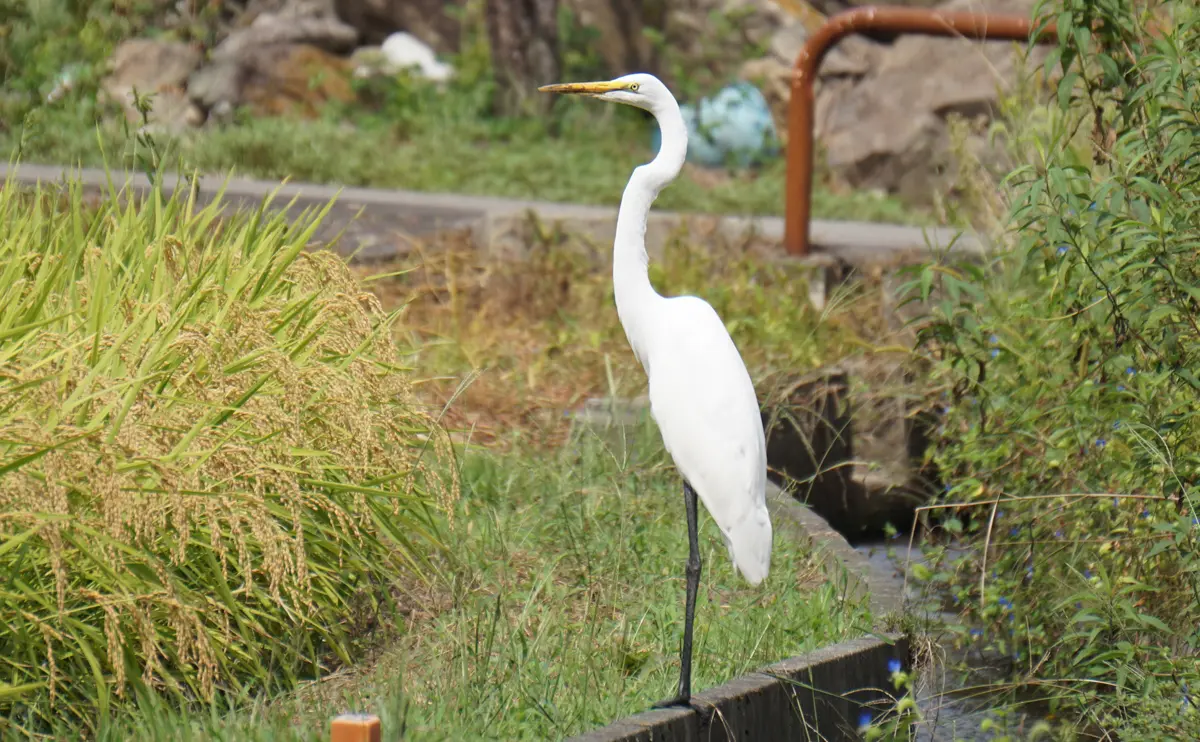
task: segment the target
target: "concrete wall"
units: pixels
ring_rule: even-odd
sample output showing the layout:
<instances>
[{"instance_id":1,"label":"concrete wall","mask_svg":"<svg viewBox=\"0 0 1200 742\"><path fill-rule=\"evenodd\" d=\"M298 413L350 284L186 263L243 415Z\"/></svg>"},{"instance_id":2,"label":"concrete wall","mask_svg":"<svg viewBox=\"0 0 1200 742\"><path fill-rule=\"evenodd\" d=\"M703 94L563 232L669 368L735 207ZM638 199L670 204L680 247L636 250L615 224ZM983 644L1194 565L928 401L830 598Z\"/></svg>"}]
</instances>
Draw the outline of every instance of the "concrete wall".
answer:
<instances>
[{"instance_id":1,"label":"concrete wall","mask_svg":"<svg viewBox=\"0 0 1200 742\"><path fill-rule=\"evenodd\" d=\"M910 648L906 639L891 635L885 639L866 638L845 642L784 661L695 695L693 701L702 711L687 709L654 710L624 719L611 725L574 738L571 742L714 742L762 740L773 742L858 740L855 730L863 709L873 709L877 714L888 706L884 692L891 689L888 661L896 659L908 668Z\"/></svg>"}]
</instances>

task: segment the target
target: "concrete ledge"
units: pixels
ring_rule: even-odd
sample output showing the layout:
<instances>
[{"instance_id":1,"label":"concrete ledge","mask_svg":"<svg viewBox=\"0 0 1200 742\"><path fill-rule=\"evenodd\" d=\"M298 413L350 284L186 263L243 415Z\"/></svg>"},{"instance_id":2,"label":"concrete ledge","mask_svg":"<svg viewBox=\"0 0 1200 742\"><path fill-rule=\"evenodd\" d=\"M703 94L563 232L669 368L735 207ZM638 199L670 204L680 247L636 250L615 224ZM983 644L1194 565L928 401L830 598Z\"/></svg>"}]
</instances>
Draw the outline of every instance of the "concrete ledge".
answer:
<instances>
[{"instance_id":1,"label":"concrete ledge","mask_svg":"<svg viewBox=\"0 0 1200 742\"><path fill-rule=\"evenodd\" d=\"M324 243L339 237L336 250L362 261L383 261L407 251L407 243L449 232L466 232L481 247L503 255L525 250L536 231L561 230L587 242L609 247L615 231L616 206L577 205L502 198L311 184L274 182L208 175L197 178L198 201L208 204L221 192L223 201L235 206L256 207L270 194L277 194L271 208L297 214L306 209L323 207L334 199L338 201L313 239ZM825 254L847 264L899 261L928 254L930 247L972 255L984 254L983 241L947 228L927 228L863 222L814 220L810 228L814 254ZM729 216L654 211L647 228L647 248L653 254L681 234L779 246L785 223L781 217ZM81 184L86 194L107 193L111 181L117 190L135 194L146 193L151 186L144 173L21 163L15 166L0 163L0 179L21 185L50 184L72 180ZM165 190L172 191L184 180L172 174L164 179Z\"/></svg>"},{"instance_id":2,"label":"concrete ledge","mask_svg":"<svg viewBox=\"0 0 1200 742\"><path fill-rule=\"evenodd\" d=\"M876 705L885 701L891 686L888 662L896 659L909 668L909 644L903 637L889 636L882 639L870 638L848 641L781 662L693 696L695 704L706 711L702 714L690 709L655 710L629 717L606 727L573 738L572 742L721 742L728 740L821 741L858 740L855 730L862 711L873 708L876 714L884 707Z\"/></svg>"}]
</instances>

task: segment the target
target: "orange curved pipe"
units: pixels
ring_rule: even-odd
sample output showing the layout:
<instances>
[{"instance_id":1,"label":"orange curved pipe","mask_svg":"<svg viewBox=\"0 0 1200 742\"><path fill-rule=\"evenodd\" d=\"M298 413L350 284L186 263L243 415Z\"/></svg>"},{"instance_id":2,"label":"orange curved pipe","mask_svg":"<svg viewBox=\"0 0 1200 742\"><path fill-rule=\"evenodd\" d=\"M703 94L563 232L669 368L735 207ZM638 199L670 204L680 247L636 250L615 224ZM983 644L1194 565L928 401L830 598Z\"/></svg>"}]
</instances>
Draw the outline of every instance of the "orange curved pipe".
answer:
<instances>
[{"instance_id":1,"label":"orange curved pipe","mask_svg":"<svg viewBox=\"0 0 1200 742\"><path fill-rule=\"evenodd\" d=\"M963 37L981 40L1029 40L1036 30L1033 21L1022 16L942 11L904 7L866 6L843 11L832 16L807 40L796 61L793 70L787 125L789 135L785 197L785 248L790 255L807 255L809 251L813 174L815 80L824 55L841 39L852 34L884 33L901 35L913 33L932 36ZM1051 22L1037 30L1037 43L1053 42L1058 38L1055 24Z\"/></svg>"}]
</instances>

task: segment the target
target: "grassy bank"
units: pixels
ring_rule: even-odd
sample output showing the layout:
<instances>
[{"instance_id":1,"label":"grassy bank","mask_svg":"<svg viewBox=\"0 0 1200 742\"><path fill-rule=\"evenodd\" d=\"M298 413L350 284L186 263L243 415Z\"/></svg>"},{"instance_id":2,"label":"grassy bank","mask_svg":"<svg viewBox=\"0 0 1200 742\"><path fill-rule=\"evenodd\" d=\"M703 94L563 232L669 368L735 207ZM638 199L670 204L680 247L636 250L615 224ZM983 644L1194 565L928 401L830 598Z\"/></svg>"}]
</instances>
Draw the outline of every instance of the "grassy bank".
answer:
<instances>
[{"instance_id":1,"label":"grassy bank","mask_svg":"<svg viewBox=\"0 0 1200 742\"><path fill-rule=\"evenodd\" d=\"M180 740L324 740L330 715L359 708L380 714L390 733L404 729L405 740L505 739L530 740L560 739L645 708L671 692L678 673L677 652L683 617L683 565L687 551L679 482L650 423L632 430L628 441L581 432L560 452L469 455L463 462L463 495L449 536L457 558L446 569L450 587L445 593L408 596L404 625L397 625L395 641L368 664L318 683L287 699L218 720L159 713L134 728L112 728L111 739ZM719 536L707 515L701 516L703 574L698 607L695 682L699 689L817 646L861 634L871 626L864 606L843 602L840 576L823 574L805 544L781 521L770 578L759 588L749 588L734 572Z\"/></svg>"}]
</instances>

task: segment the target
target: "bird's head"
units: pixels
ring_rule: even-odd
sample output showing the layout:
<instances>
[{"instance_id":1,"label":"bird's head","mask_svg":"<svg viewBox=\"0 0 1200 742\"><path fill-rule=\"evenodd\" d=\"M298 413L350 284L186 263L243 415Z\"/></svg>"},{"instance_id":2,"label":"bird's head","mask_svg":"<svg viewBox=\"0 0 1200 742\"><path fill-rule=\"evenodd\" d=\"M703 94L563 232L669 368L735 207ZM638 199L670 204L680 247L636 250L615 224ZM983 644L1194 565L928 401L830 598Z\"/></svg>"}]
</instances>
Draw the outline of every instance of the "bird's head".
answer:
<instances>
[{"instance_id":1,"label":"bird's head","mask_svg":"<svg viewBox=\"0 0 1200 742\"><path fill-rule=\"evenodd\" d=\"M669 102L674 102L674 97L664 83L653 75L642 73L635 73L604 82L563 83L541 86L538 91L552 93L582 95L638 107L653 113Z\"/></svg>"}]
</instances>

